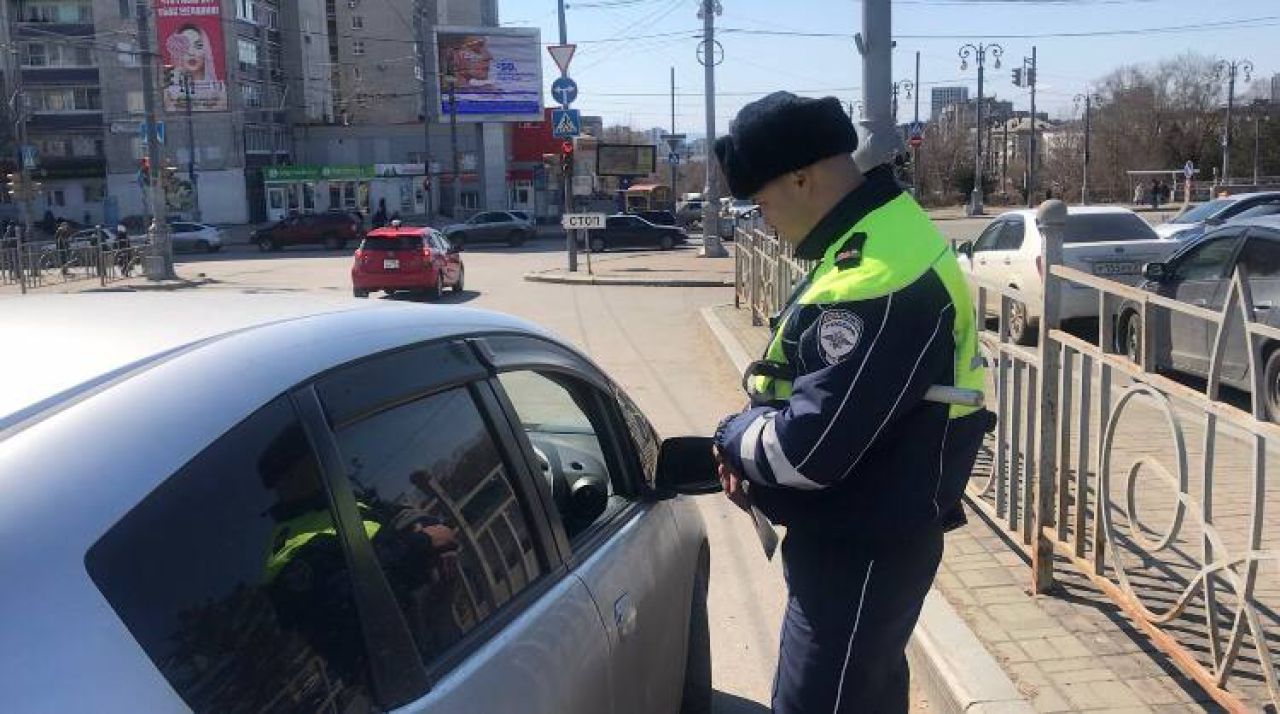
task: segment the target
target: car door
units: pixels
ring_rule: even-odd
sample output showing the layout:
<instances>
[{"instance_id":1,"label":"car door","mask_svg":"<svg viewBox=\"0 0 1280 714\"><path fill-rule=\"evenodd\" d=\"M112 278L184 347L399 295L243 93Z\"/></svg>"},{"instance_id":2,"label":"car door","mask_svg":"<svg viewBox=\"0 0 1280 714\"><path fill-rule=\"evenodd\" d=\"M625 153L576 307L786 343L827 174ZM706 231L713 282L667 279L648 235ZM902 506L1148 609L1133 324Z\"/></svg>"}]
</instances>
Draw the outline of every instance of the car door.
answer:
<instances>
[{"instance_id":1,"label":"car door","mask_svg":"<svg viewBox=\"0 0 1280 714\"><path fill-rule=\"evenodd\" d=\"M1243 228L1228 228L1210 235L1176 260L1172 267L1170 278L1161 283L1159 293L1197 307L1211 309L1220 304L1220 292L1225 290L1225 281L1242 241ZM1197 375L1207 375L1209 351L1216 333L1216 326L1206 320L1168 310L1168 328L1169 362L1176 369Z\"/></svg>"},{"instance_id":2,"label":"car door","mask_svg":"<svg viewBox=\"0 0 1280 714\"><path fill-rule=\"evenodd\" d=\"M172 241L174 250L188 251L192 249L194 236L194 228L191 224L183 222L170 223L170 237Z\"/></svg>"},{"instance_id":3,"label":"car door","mask_svg":"<svg viewBox=\"0 0 1280 714\"><path fill-rule=\"evenodd\" d=\"M1280 301L1280 232L1254 227L1248 230L1244 245L1237 260L1237 268L1248 285L1252 301L1253 319L1257 322L1273 326L1280 322L1280 316L1277 312ZM1225 324L1227 330L1223 364L1223 378L1240 386L1244 386L1249 374L1247 343L1242 321L1233 308ZM1224 304L1228 291L1229 283L1219 294L1215 300L1219 310Z\"/></svg>"},{"instance_id":4,"label":"car door","mask_svg":"<svg viewBox=\"0 0 1280 714\"><path fill-rule=\"evenodd\" d=\"M453 341L417 346L362 361L327 375L314 385L314 409L328 438L329 466L345 487L334 499L366 522L352 535L364 556L375 561L398 610L391 641L406 633L413 651L400 655L422 663L430 686L395 704L404 711L424 714L612 712L608 639L593 599L582 580L566 572L537 486L489 376L465 343Z\"/></svg>"},{"instance_id":5,"label":"car door","mask_svg":"<svg viewBox=\"0 0 1280 714\"><path fill-rule=\"evenodd\" d=\"M1003 260L1001 256L1008 252L1000 250L1000 240L1009 219L1001 218L992 221L974 242L969 262L970 270L975 277L1002 285L1007 284L1001 271ZM988 316L998 315L1000 302L998 297L989 295L985 309Z\"/></svg>"},{"instance_id":6,"label":"car door","mask_svg":"<svg viewBox=\"0 0 1280 714\"><path fill-rule=\"evenodd\" d=\"M680 536L669 501L646 496L642 466L608 384L586 364L564 352L557 363L529 364L527 346L510 348L517 368L499 370L498 380L528 448L526 458L544 477L557 533L574 574L583 580L597 604L609 637L615 713L626 714L678 711L682 686L684 661L678 654L687 648L693 558L682 558ZM494 344L501 363L504 347Z\"/></svg>"},{"instance_id":7,"label":"car door","mask_svg":"<svg viewBox=\"0 0 1280 714\"><path fill-rule=\"evenodd\" d=\"M436 231L431 231L428 237L434 252L441 256L442 262L446 277L446 284L451 285L456 285L460 276L462 267L460 254L454 250L448 239Z\"/></svg>"}]
</instances>

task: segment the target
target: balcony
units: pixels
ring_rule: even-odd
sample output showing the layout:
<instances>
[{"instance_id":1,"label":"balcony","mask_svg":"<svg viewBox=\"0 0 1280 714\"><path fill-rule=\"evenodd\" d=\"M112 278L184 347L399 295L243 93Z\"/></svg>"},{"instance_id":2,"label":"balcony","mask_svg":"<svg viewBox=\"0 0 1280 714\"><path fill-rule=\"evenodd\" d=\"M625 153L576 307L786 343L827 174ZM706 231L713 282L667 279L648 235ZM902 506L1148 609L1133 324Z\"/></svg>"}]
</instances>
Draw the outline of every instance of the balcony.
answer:
<instances>
[{"instance_id":1,"label":"balcony","mask_svg":"<svg viewBox=\"0 0 1280 714\"><path fill-rule=\"evenodd\" d=\"M28 87L47 86L76 86L95 85L99 84L99 73L97 67L22 67L22 78L24 85Z\"/></svg>"}]
</instances>

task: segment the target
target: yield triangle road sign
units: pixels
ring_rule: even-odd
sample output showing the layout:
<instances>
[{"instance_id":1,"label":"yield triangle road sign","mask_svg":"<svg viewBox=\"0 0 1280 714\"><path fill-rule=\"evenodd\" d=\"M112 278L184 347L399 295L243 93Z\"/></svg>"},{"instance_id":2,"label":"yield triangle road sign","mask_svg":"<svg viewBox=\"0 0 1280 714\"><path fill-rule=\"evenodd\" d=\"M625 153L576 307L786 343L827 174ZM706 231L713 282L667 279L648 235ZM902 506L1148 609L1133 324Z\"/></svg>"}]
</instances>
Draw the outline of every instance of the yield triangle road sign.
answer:
<instances>
[{"instance_id":1,"label":"yield triangle road sign","mask_svg":"<svg viewBox=\"0 0 1280 714\"><path fill-rule=\"evenodd\" d=\"M580 135L581 122L579 109L557 109L552 111L552 132L554 138L571 138Z\"/></svg>"},{"instance_id":2,"label":"yield triangle road sign","mask_svg":"<svg viewBox=\"0 0 1280 714\"><path fill-rule=\"evenodd\" d=\"M567 70L576 49L576 45L570 44L564 45L552 45L547 47L548 51L551 55L557 66L563 74L567 73Z\"/></svg>"}]
</instances>

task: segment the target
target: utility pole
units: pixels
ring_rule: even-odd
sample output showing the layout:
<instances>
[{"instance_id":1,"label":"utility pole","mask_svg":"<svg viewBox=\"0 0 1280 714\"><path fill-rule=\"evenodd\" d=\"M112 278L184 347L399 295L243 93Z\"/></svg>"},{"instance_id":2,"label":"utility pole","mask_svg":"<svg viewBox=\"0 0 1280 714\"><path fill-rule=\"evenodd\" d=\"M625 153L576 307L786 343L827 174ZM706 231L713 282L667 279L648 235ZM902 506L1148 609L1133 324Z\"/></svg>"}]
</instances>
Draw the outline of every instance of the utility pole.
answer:
<instances>
[{"instance_id":1,"label":"utility pole","mask_svg":"<svg viewBox=\"0 0 1280 714\"><path fill-rule=\"evenodd\" d=\"M21 241L30 241L33 228L32 200L34 189L31 173L24 155L24 148L27 144L27 126L28 102L23 88L17 44L11 41L13 37L9 14L11 3L5 1L0 11L0 36L5 43L3 67L9 93L7 98L16 139L16 171L20 189L14 197L19 199L19 220L23 227ZM25 293L25 280L21 286Z\"/></svg>"},{"instance_id":2,"label":"utility pole","mask_svg":"<svg viewBox=\"0 0 1280 714\"><path fill-rule=\"evenodd\" d=\"M1225 78L1228 83L1228 102L1226 108L1221 144L1222 155L1220 181L1225 185L1229 179L1229 156L1231 140L1231 127L1236 79L1238 74L1242 73L1246 82L1250 81L1254 66L1250 60L1246 59L1221 60L1216 63L1214 77L1220 81Z\"/></svg>"},{"instance_id":3,"label":"utility pole","mask_svg":"<svg viewBox=\"0 0 1280 714\"><path fill-rule=\"evenodd\" d=\"M1084 106L1084 115L1083 172L1081 195L1081 205L1088 205L1088 190L1089 170L1091 155L1091 110L1094 102L1101 102L1100 97L1093 93L1087 92L1083 94L1078 94L1072 99L1077 106L1083 101Z\"/></svg>"},{"instance_id":4,"label":"utility pole","mask_svg":"<svg viewBox=\"0 0 1280 714\"><path fill-rule=\"evenodd\" d=\"M449 72L446 78L448 86L450 113L450 134L452 153L452 172L453 176L452 187L452 218L457 221L461 208L461 187L462 179L460 169L460 154L458 142L457 123L456 77L453 72L454 68L450 65Z\"/></svg>"},{"instance_id":5,"label":"utility pole","mask_svg":"<svg viewBox=\"0 0 1280 714\"><path fill-rule=\"evenodd\" d=\"M864 173L890 162L903 151L901 138L895 127L892 114L891 79L892 71L891 0L862 0L862 31L855 36L855 45L863 60L862 67L863 116L858 120L859 132L859 145L853 156L858 167Z\"/></svg>"},{"instance_id":6,"label":"utility pole","mask_svg":"<svg viewBox=\"0 0 1280 714\"><path fill-rule=\"evenodd\" d=\"M675 69L673 65L670 69L670 135L676 135L676 110L675 87ZM674 163L670 163L670 183L673 205L673 209L678 194L676 185L678 176L677 173L678 166ZM670 151L675 152L675 146L668 146Z\"/></svg>"},{"instance_id":7,"label":"utility pole","mask_svg":"<svg viewBox=\"0 0 1280 714\"><path fill-rule=\"evenodd\" d=\"M983 215L982 164L982 119L984 95L984 79L986 55L989 51L994 59L994 68L999 70L1003 49L999 44L968 43L962 46L958 52L961 59L961 71L966 70L968 57L973 56L977 67L977 98L975 124L974 181L968 213L973 216Z\"/></svg>"},{"instance_id":8,"label":"utility pole","mask_svg":"<svg viewBox=\"0 0 1280 714\"><path fill-rule=\"evenodd\" d=\"M1031 114L1028 165L1028 187L1027 204L1029 208L1035 206L1036 171L1037 157L1037 128L1036 105L1037 67L1037 50L1034 45L1027 69L1027 80L1030 87L1030 108Z\"/></svg>"},{"instance_id":9,"label":"utility pole","mask_svg":"<svg viewBox=\"0 0 1280 714\"><path fill-rule=\"evenodd\" d=\"M700 60L704 67L704 80L706 139L706 164L703 205L703 249L700 257L727 257L728 253L720 240L719 227L719 198L715 167L714 144L717 138L715 124L715 67L718 62L717 53L719 46L714 37L714 18L723 11L719 0L702 0L697 16L704 21L704 36L700 48Z\"/></svg>"},{"instance_id":10,"label":"utility pole","mask_svg":"<svg viewBox=\"0 0 1280 714\"><path fill-rule=\"evenodd\" d=\"M1255 113L1254 117L1255 133L1255 137L1253 153L1253 184L1255 188L1259 185L1260 163L1260 124L1263 119L1262 115Z\"/></svg>"},{"instance_id":11,"label":"utility pole","mask_svg":"<svg viewBox=\"0 0 1280 714\"><path fill-rule=\"evenodd\" d=\"M919 78L920 64L920 51L915 51L915 63L914 86L917 90L914 98L913 131L920 126L920 117L919 113L920 103ZM919 200L919 172L920 146L915 146L912 151L912 183L915 193L915 197Z\"/></svg>"},{"instance_id":12,"label":"utility pole","mask_svg":"<svg viewBox=\"0 0 1280 714\"><path fill-rule=\"evenodd\" d=\"M436 16L434 0L415 0L415 35L417 40L420 70L422 84L421 88L423 113L424 148L422 153L427 187L425 191L427 217L429 222L433 209L431 194L431 143L430 139L432 120L437 108L431 97L431 78L438 75L432 70L430 52L430 28L436 24Z\"/></svg>"},{"instance_id":13,"label":"utility pole","mask_svg":"<svg viewBox=\"0 0 1280 714\"><path fill-rule=\"evenodd\" d=\"M188 179L192 189L192 220L198 223L201 219L201 213L199 205L199 193L195 166L196 158L196 149L194 145L193 112L192 103L193 97L191 79L189 74L183 73L181 81L185 103L185 115L187 134L188 159ZM170 67L168 71L174 71Z\"/></svg>"},{"instance_id":14,"label":"utility pole","mask_svg":"<svg viewBox=\"0 0 1280 714\"><path fill-rule=\"evenodd\" d=\"M149 177L148 208L152 216L152 222L148 230L153 255L162 258L162 270L158 273L148 273L148 279L171 279L175 278L172 248L169 238L166 215L167 210L162 182L163 159L156 133L159 113L156 104L155 69L155 55L151 50L151 33L148 21L150 9L148 0L137 0L136 7L138 42L142 76L145 119L147 125L145 150L149 160Z\"/></svg>"}]
</instances>

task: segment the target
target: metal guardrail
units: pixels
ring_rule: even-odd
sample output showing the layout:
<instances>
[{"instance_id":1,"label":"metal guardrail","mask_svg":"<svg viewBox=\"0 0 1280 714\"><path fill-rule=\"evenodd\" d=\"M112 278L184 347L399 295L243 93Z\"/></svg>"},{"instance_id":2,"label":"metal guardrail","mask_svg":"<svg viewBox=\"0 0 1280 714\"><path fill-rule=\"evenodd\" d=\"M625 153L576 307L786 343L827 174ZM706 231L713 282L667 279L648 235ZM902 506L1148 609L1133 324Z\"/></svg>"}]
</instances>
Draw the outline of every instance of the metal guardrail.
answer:
<instances>
[{"instance_id":1,"label":"metal guardrail","mask_svg":"<svg viewBox=\"0 0 1280 714\"><path fill-rule=\"evenodd\" d=\"M1261 364L1272 348L1280 349L1280 330L1256 321L1247 275L1235 274L1221 311L1199 308L1055 263L1061 247L1046 246L1046 286L1041 296L971 277L987 373L988 404L999 414L998 427L985 444L965 499L1031 557L1033 590L1053 594L1055 578L1082 576L1124 613L1169 660L1230 712L1280 706L1280 544L1280 480L1267 478L1267 457L1280 458L1280 425L1268 421ZM755 325L776 312L807 269L772 237L756 230L738 231L736 304L751 309ZM1203 323L1211 337L1209 379L1198 389L1159 371L1174 314ZM1056 317L1060 296L1089 289L1097 299L1098 331L1094 341L1064 331ZM1220 386L1228 341L1245 339L1252 385L1245 409ZM1016 303L1041 306L1041 348L1018 346L1010 340L1008 321ZM1118 349L1117 330L1121 316L1139 320L1141 339L1138 364Z\"/></svg>"},{"instance_id":2,"label":"metal guardrail","mask_svg":"<svg viewBox=\"0 0 1280 714\"><path fill-rule=\"evenodd\" d=\"M150 243L134 244L124 248L96 245L59 249L52 243L13 244L0 249L0 286L19 285L22 292L75 282L96 280L102 287L140 274L143 257L151 250Z\"/></svg>"}]
</instances>

